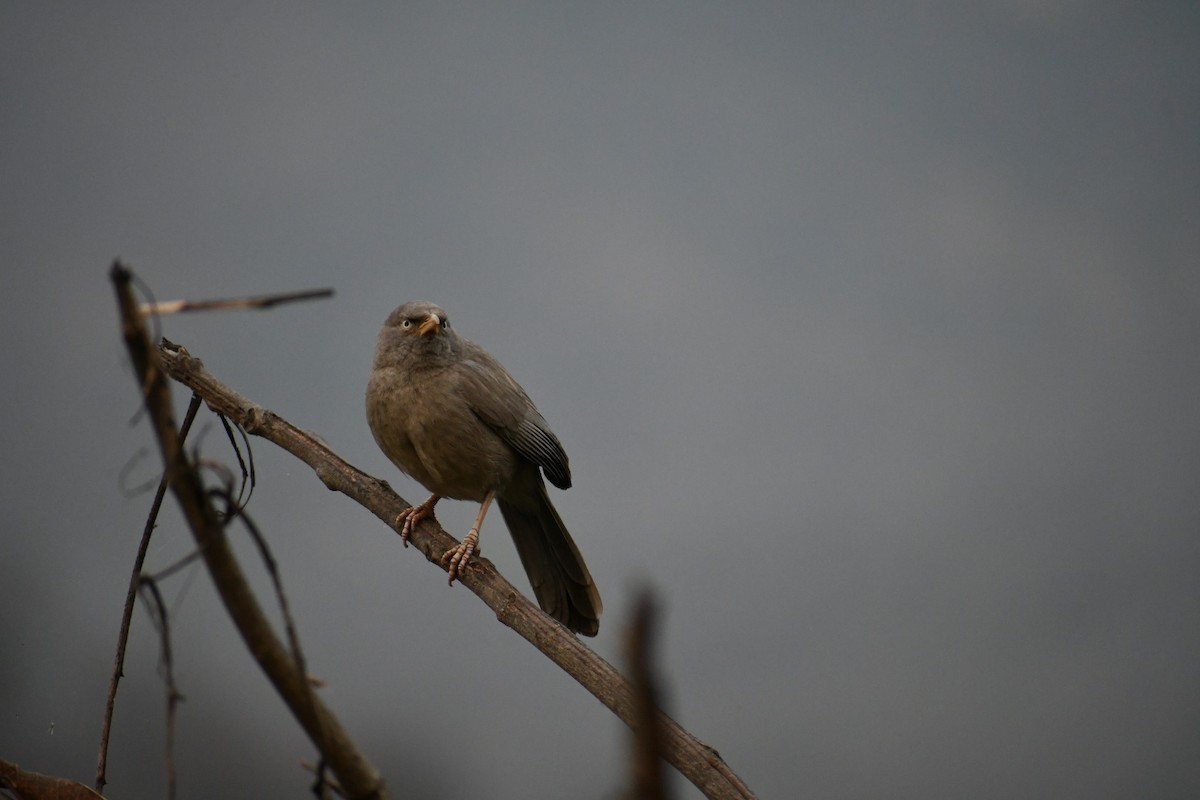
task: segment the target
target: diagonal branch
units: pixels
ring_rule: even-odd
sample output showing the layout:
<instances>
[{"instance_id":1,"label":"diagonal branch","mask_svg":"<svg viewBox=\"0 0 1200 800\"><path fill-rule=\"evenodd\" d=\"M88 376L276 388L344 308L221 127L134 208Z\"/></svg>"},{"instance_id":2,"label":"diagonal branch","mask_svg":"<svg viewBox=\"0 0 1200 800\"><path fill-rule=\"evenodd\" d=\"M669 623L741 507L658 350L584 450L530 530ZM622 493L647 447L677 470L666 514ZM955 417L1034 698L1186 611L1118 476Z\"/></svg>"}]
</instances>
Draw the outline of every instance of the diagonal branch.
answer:
<instances>
[{"instance_id":1,"label":"diagonal branch","mask_svg":"<svg viewBox=\"0 0 1200 800\"><path fill-rule=\"evenodd\" d=\"M385 483L357 469L329 449L317 437L294 426L276 414L253 403L218 381L200 362L180 346L165 341L158 349L162 369L172 378L193 390L217 413L229 418L250 434L268 439L310 466L327 488L343 493L393 527L399 513L410 506ZM494 610L499 620L522 636L568 673L632 728L637 724L636 702L630 684L609 664L576 637L537 608L499 574L488 559L477 558L458 580ZM712 748L704 744L659 711L664 757L708 797L746 800L755 796ZM441 566L441 555L458 542L432 521L426 520L415 528L410 540L430 561Z\"/></svg>"},{"instance_id":2,"label":"diagonal branch","mask_svg":"<svg viewBox=\"0 0 1200 800\"><path fill-rule=\"evenodd\" d=\"M118 262L113 265L111 274L121 314L122 331L153 426L173 493L180 505L219 594L246 645L351 798L384 798L387 794L378 772L364 757L334 715L313 692L306 675L280 641L253 594L231 550L223 528L192 463L187 458L176 431L167 381L161 368L161 353L152 347L131 289L131 273Z\"/></svg>"}]
</instances>

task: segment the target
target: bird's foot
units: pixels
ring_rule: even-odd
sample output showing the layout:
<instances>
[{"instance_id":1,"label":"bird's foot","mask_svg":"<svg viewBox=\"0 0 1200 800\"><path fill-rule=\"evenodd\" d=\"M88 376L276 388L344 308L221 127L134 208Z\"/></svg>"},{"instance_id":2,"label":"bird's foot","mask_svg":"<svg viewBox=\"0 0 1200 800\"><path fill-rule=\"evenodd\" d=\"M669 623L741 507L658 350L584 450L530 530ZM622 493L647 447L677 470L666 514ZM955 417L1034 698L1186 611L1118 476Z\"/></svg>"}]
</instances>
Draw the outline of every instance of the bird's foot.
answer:
<instances>
[{"instance_id":1,"label":"bird's foot","mask_svg":"<svg viewBox=\"0 0 1200 800\"><path fill-rule=\"evenodd\" d=\"M447 566L449 577L449 585L453 584L456 578L460 576L474 554L480 553L479 542L479 534L477 528L472 528L462 542L446 551L441 559L442 565Z\"/></svg>"},{"instance_id":2,"label":"bird's foot","mask_svg":"<svg viewBox=\"0 0 1200 800\"><path fill-rule=\"evenodd\" d=\"M398 514L395 524L399 525L402 521L401 536L403 544L406 548L414 526L424 519L435 519L434 508L440 497L436 494L430 496L427 500L417 505L409 507Z\"/></svg>"}]
</instances>

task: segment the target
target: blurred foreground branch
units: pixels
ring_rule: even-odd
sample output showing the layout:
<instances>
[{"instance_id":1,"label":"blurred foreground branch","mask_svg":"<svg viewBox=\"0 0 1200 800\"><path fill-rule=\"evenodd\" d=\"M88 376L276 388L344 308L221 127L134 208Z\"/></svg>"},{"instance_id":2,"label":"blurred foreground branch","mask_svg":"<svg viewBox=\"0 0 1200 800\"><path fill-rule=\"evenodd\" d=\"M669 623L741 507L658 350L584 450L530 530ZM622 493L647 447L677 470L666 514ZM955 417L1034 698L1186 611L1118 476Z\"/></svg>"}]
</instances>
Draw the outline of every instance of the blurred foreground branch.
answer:
<instances>
[{"instance_id":1,"label":"blurred foreground branch","mask_svg":"<svg viewBox=\"0 0 1200 800\"><path fill-rule=\"evenodd\" d=\"M18 800L103 800L102 795L82 783L69 779L41 774L25 770L13 762L0 758L0 789L10 792Z\"/></svg>"},{"instance_id":2,"label":"blurred foreground branch","mask_svg":"<svg viewBox=\"0 0 1200 800\"><path fill-rule=\"evenodd\" d=\"M120 308L123 335L161 452L171 488L181 508L224 605L250 651L351 798L383 798L387 796L380 774L364 757L334 715L313 692L297 655L289 652L277 636L253 594L231 550L224 529L195 468L182 447L174 421L169 387L162 371L159 352L151 345L131 288L132 273L116 262L110 272Z\"/></svg>"},{"instance_id":3,"label":"blurred foreground branch","mask_svg":"<svg viewBox=\"0 0 1200 800\"><path fill-rule=\"evenodd\" d=\"M652 652L656 611L650 591L646 588L636 600L626 636L626 655L634 699L635 722L632 726L635 734L632 760L634 795L639 800L668 800L669 794L662 768L665 746L663 716L658 712L661 700Z\"/></svg>"}]
</instances>

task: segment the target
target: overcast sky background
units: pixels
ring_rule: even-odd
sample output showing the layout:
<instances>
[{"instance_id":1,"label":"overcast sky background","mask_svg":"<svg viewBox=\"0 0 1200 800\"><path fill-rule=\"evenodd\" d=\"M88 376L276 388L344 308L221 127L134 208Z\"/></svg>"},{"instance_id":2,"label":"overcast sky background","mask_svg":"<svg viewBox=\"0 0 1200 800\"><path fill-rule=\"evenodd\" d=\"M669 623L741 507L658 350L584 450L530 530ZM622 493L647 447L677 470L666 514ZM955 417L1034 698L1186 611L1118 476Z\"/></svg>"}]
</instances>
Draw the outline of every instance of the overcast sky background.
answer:
<instances>
[{"instance_id":1,"label":"overcast sky background","mask_svg":"<svg viewBox=\"0 0 1200 800\"><path fill-rule=\"evenodd\" d=\"M91 781L123 595L150 496L123 490L155 475L150 438L120 339L107 267L119 255L161 299L222 297L333 286L334 300L255 312L164 318L163 333L198 355L220 380L303 427L414 502L425 495L375 448L361 409L376 332L390 310L407 299L432 299L522 381L571 455L575 488L551 495L581 547L607 605L596 650L617 664L632 591L649 581L663 605L661 659L671 713L765 797L1197 798L1200 787L1200 7L1195 4L996 0L981 3L343 4L320 6L5 3L0 9L0 314L4 479L0 483L0 755L35 770ZM615 798L626 782L627 733L612 715L378 521L269 444L255 439L259 484L249 510L275 549L312 672L329 682L322 694L400 796ZM176 752L180 797L306 797L311 749L238 640L201 567L167 581L180 706ZM108 785L112 797L162 797L164 695L152 622L139 607L116 712ZM158 571L191 550L174 508L164 514L147 563ZM498 514L482 530L483 551L524 591L528 586ZM232 460L209 414L195 437L209 458ZM461 537L477 508L447 501L438 517Z\"/></svg>"}]
</instances>

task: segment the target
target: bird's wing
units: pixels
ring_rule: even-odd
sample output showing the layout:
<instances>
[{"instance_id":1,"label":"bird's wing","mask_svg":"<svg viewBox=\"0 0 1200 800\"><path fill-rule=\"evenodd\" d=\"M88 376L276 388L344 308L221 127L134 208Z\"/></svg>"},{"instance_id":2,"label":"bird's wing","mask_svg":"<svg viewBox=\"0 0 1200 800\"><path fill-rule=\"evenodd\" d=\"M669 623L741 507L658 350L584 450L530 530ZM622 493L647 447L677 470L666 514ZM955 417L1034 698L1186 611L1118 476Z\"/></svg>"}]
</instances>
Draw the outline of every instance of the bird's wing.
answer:
<instances>
[{"instance_id":1,"label":"bird's wing","mask_svg":"<svg viewBox=\"0 0 1200 800\"><path fill-rule=\"evenodd\" d=\"M542 468L548 480L557 487L564 489L571 487L571 479L568 459L560 442L522 388L492 356L475 345L463 354L460 390L473 412L490 428L523 457Z\"/></svg>"}]
</instances>

